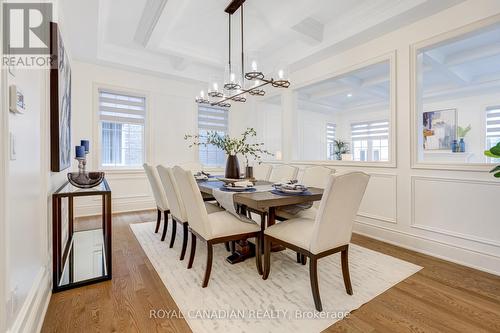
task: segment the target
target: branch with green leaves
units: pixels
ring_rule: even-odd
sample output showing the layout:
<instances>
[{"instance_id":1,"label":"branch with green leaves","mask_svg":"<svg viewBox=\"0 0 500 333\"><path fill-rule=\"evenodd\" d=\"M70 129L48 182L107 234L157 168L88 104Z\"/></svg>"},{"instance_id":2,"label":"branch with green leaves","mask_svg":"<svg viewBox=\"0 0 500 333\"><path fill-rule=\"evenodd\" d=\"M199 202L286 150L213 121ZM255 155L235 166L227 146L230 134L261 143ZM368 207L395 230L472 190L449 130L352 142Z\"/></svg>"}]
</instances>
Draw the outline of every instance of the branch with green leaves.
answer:
<instances>
[{"instance_id":1,"label":"branch with green leaves","mask_svg":"<svg viewBox=\"0 0 500 333\"><path fill-rule=\"evenodd\" d=\"M248 166L250 156L260 163L263 155L274 155L263 148L264 143L247 143L247 139L257 136L255 129L251 128L247 128L244 133L242 133L241 138L231 138L228 134L222 135L215 131L208 131L206 135L192 135L186 134L184 139L190 141L189 147L198 146L205 146L212 145L224 151L228 155L242 154L244 157Z\"/></svg>"},{"instance_id":2,"label":"branch with green leaves","mask_svg":"<svg viewBox=\"0 0 500 333\"><path fill-rule=\"evenodd\" d=\"M500 159L500 142L495 146L488 150L484 151L484 155L488 157L493 158ZM500 165L497 165L496 167L491 170L490 169L490 173L493 173L495 178L500 178Z\"/></svg>"}]
</instances>

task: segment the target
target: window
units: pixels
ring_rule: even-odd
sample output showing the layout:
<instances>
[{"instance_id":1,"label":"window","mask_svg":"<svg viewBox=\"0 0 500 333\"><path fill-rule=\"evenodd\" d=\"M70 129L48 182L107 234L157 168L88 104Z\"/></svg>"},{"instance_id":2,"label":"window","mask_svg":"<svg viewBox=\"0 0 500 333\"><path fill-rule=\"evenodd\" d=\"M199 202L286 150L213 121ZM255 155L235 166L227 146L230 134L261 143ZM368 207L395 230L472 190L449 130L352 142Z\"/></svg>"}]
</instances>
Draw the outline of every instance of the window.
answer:
<instances>
[{"instance_id":1,"label":"window","mask_svg":"<svg viewBox=\"0 0 500 333\"><path fill-rule=\"evenodd\" d=\"M488 107L486 110L486 149L489 149L497 144L500 140L500 105L495 107Z\"/></svg>"},{"instance_id":2,"label":"window","mask_svg":"<svg viewBox=\"0 0 500 333\"><path fill-rule=\"evenodd\" d=\"M351 125L351 134L352 146L353 160L360 161L388 161L389 155L388 145L389 131L389 121L373 121L369 122L355 123Z\"/></svg>"},{"instance_id":3,"label":"window","mask_svg":"<svg viewBox=\"0 0 500 333\"><path fill-rule=\"evenodd\" d=\"M228 111L225 109L200 105L198 108L198 130L200 136L206 136L209 131L215 131L220 135L226 135L228 130ZM220 167L224 166L226 158L224 151L212 145L199 146L199 160L202 165L210 167Z\"/></svg>"},{"instance_id":4,"label":"window","mask_svg":"<svg viewBox=\"0 0 500 333\"><path fill-rule=\"evenodd\" d=\"M139 167L143 164L144 158L144 149L146 101L144 97L130 95L123 93L118 93L99 89L99 111L101 142L101 160L100 162L102 167Z\"/></svg>"},{"instance_id":5,"label":"window","mask_svg":"<svg viewBox=\"0 0 500 333\"><path fill-rule=\"evenodd\" d=\"M334 143L335 137L336 125L331 123L327 123L326 128L326 132L327 152L327 159L330 160L336 160L335 153L335 147Z\"/></svg>"}]
</instances>

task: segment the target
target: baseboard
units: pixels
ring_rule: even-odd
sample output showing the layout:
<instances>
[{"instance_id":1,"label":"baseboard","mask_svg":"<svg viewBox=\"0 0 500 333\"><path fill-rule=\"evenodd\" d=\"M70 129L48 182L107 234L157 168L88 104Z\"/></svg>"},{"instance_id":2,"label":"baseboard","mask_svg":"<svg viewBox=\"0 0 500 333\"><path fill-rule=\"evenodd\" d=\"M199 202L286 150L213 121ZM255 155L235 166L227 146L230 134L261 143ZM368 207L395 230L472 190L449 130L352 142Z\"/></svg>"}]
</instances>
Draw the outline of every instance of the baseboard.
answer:
<instances>
[{"instance_id":1,"label":"baseboard","mask_svg":"<svg viewBox=\"0 0 500 333\"><path fill-rule=\"evenodd\" d=\"M496 275L500 275L500 257L460 246L405 232L382 226L372 224L356 222L354 232L361 235L388 243L403 248L444 260L492 274Z\"/></svg>"},{"instance_id":2,"label":"baseboard","mask_svg":"<svg viewBox=\"0 0 500 333\"><path fill-rule=\"evenodd\" d=\"M141 199L115 200L113 198L112 207L112 213L121 213L154 209L156 209L156 206L154 202L151 198L139 198ZM75 216L78 217L93 216L101 214L102 206L100 202L95 204L83 205L75 205Z\"/></svg>"},{"instance_id":3,"label":"baseboard","mask_svg":"<svg viewBox=\"0 0 500 333\"><path fill-rule=\"evenodd\" d=\"M51 287L50 274L46 267L41 267L41 268L34 281L32 287L23 304L12 326L7 332L10 333L25 333L40 332L51 296Z\"/></svg>"}]
</instances>

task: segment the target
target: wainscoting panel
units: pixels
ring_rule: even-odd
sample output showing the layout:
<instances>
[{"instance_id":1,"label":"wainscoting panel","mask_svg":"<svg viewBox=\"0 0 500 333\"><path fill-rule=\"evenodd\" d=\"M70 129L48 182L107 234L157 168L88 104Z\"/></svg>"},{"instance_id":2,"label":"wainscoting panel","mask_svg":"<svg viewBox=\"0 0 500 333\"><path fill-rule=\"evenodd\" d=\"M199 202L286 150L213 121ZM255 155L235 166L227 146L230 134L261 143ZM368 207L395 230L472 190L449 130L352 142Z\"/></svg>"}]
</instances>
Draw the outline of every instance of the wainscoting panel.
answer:
<instances>
[{"instance_id":1,"label":"wainscoting panel","mask_svg":"<svg viewBox=\"0 0 500 333\"><path fill-rule=\"evenodd\" d=\"M411 219L411 226L418 229L422 229L484 244L500 247L500 235L497 231L499 219L497 207L500 194L500 183L475 180L468 180L449 178L427 177L413 176L411 182L411 200L412 204Z\"/></svg>"},{"instance_id":2,"label":"wainscoting panel","mask_svg":"<svg viewBox=\"0 0 500 333\"><path fill-rule=\"evenodd\" d=\"M367 219L396 224L397 222L397 176L392 174L376 173L370 173L371 177L358 213L358 218Z\"/></svg>"}]
</instances>

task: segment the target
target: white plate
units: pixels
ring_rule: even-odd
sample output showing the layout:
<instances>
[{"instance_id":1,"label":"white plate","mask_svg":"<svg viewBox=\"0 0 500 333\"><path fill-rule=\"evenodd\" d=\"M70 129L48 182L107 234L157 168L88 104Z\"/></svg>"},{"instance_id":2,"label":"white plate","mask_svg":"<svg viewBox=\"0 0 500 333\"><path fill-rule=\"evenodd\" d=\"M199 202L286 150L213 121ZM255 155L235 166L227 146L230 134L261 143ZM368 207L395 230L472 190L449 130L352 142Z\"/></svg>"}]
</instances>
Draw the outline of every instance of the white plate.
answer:
<instances>
[{"instance_id":1,"label":"white plate","mask_svg":"<svg viewBox=\"0 0 500 333\"><path fill-rule=\"evenodd\" d=\"M278 188L277 190L284 193L302 193L308 190L306 189L292 189Z\"/></svg>"},{"instance_id":2,"label":"white plate","mask_svg":"<svg viewBox=\"0 0 500 333\"><path fill-rule=\"evenodd\" d=\"M254 187L238 187L228 186L224 185L224 188L230 191L238 192L242 192L248 190L248 189L252 189Z\"/></svg>"}]
</instances>

